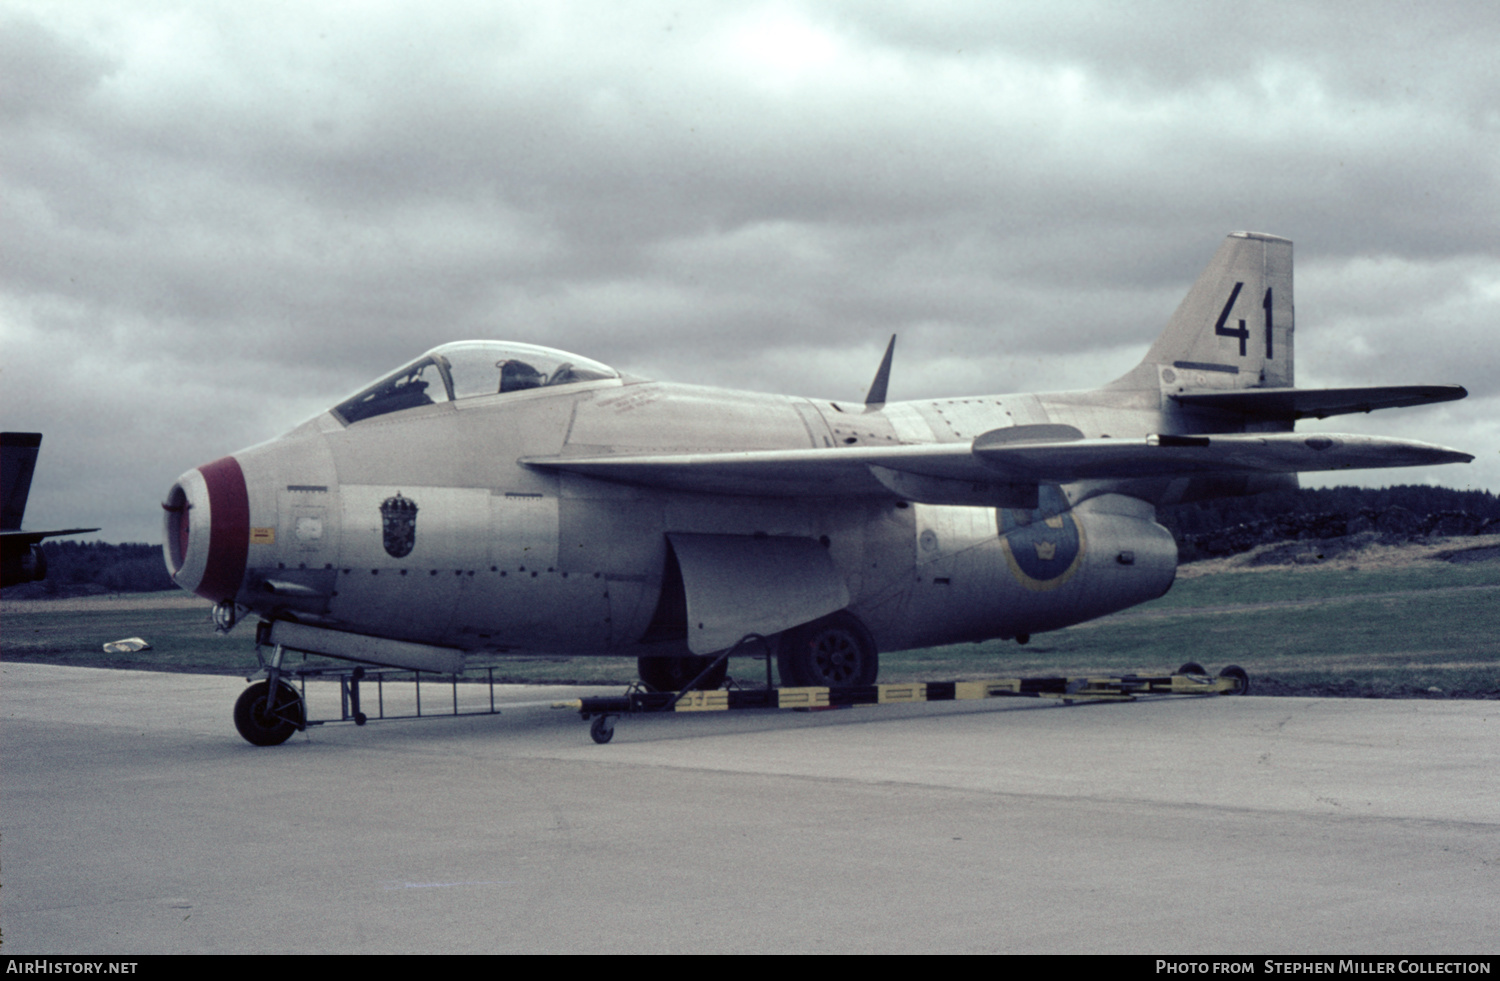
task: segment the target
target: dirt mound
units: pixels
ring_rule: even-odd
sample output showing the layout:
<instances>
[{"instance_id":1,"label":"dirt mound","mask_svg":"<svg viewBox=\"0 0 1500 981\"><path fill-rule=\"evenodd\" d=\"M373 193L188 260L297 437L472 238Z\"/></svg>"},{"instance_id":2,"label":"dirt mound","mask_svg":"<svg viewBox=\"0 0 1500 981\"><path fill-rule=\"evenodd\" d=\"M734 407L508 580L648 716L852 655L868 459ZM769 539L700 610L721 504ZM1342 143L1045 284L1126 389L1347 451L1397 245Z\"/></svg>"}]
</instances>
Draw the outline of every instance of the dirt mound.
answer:
<instances>
[{"instance_id":1,"label":"dirt mound","mask_svg":"<svg viewBox=\"0 0 1500 981\"><path fill-rule=\"evenodd\" d=\"M1179 548L1184 561L1225 557L1264 546L1285 543L1331 543L1354 538L1361 543L1371 537L1389 545L1468 536L1485 537L1500 533L1500 519L1466 510L1444 510L1421 514L1397 504L1380 508L1362 508L1345 512L1290 512L1261 520L1244 522L1202 534L1188 534L1179 536Z\"/></svg>"},{"instance_id":2,"label":"dirt mound","mask_svg":"<svg viewBox=\"0 0 1500 981\"><path fill-rule=\"evenodd\" d=\"M1471 545L1463 548L1446 550L1435 554L1432 558L1460 564L1476 562L1495 561L1500 561L1500 545L1483 545L1475 546Z\"/></svg>"},{"instance_id":3,"label":"dirt mound","mask_svg":"<svg viewBox=\"0 0 1500 981\"><path fill-rule=\"evenodd\" d=\"M1242 553L1219 558L1199 560L1182 565L1178 571L1179 578L1192 578L1224 572L1246 572L1308 568L1359 569L1393 569L1431 561L1462 563L1500 561L1500 534L1393 542L1386 534L1376 531L1365 531L1357 534L1321 540L1281 542L1260 545Z\"/></svg>"}]
</instances>

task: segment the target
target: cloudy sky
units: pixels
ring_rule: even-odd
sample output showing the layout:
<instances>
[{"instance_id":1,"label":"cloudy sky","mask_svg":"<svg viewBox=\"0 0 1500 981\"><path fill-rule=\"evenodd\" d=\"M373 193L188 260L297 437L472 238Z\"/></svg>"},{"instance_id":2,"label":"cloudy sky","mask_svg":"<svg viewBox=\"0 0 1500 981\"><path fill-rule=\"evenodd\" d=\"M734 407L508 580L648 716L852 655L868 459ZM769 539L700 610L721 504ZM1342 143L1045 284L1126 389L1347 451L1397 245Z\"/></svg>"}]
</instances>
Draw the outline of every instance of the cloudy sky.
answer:
<instances>
[{"instance_id":1,"label":"cloudy sky","mask_svg":"<svg viewBox=\"0 0 1500 981\"><path fill-rule=\"evenodd\" d=\"M1298 384L1462 383L1467 401L1329 420L1312 428L1423 438L1478 454L1471 466L1357 474L1358 481L1500 489L1500 7L1477 3L872 3L206 2L0 0L0 414L5 429L46 433L26 526L102 525L105 541L159 540L161 498L179 472L287 430L384 371L445 340L498 337L564 347L643 377L860 400L890 333L900 334L891 399L1095 387L1138 361L1226 233L1251 228L1296 241Z\"/></svg>"}]
</instances>

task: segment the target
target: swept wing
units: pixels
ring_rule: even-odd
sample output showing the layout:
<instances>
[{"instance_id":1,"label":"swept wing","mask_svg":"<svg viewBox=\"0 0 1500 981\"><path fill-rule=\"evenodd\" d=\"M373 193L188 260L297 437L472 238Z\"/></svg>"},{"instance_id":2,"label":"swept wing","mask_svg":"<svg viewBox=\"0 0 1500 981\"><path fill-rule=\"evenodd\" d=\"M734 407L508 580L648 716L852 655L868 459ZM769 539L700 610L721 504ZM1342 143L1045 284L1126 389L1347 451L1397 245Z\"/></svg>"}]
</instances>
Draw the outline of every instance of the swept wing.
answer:
<instances>
[{"instance_id":1,"label":"swept wing","mask_svg":"<svg viewBox=\"0 0 1500 981\"><path fill-rule=\"evenodd\" d=\"M1471 461L1473 455L1418 441L1348 434L1268 433L1197 436L1161 435L1135 438L1017 440L1003 428L979 436L971 443L707 453L529 457L519 462L531 467L665 489L717 494L802 497L903 496L928 503L981 503L1021 486L1087 480L1316 471L1412 466Z\"/></svg>"}]
</instances>

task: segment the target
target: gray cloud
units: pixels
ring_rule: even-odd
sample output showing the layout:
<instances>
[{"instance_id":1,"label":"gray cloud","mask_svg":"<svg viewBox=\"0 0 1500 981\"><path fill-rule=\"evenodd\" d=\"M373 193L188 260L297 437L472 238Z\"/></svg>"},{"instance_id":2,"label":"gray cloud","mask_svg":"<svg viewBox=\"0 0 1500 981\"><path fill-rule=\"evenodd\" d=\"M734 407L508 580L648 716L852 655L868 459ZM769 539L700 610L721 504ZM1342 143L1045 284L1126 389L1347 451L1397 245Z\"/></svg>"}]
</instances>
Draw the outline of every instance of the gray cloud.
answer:
<instances>
[{"instance_id":1,"label":"gray cloud","mask_svg":"<svg viewBox=\"0 0 1500 981\"><path fill-rule=\"evenodd\" d=\"M0 13L0 334L5 428L47 432L29 525L97 519L110 539L155 538L155 501L180 470L285 430L384 370L442 341L505 336L572 349L641 375L843 398L860 397L889 334L901 333L892 397L1094 386L1124 371L1141 355L1225 232L1249 227L1298 240L1299 379L1305 384L1458 381L1475 393L1466 403L1334 423L1447 443L1485 454L1473 467L1371 475L1375 482L1426 480L1490 488L1500 482L1492 326L1500 309L1496 228L1500 19L1487 4L1256 5L1097 4L755 5L304 4L13 2Z\"/></svg>"}]
</instances>

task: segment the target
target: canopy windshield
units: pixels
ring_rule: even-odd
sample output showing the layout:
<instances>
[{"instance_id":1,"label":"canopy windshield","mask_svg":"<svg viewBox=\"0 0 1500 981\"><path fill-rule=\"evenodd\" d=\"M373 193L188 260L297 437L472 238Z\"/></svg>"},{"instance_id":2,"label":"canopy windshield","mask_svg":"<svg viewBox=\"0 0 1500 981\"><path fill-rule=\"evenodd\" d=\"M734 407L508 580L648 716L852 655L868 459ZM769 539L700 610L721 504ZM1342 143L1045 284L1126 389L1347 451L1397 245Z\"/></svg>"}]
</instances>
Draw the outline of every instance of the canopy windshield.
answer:
<instances>
[{"instance_id":1,"label":"canopy windshield","mask_svg":"<svg viewBox=\"0 0 1500 981\"><path fill-rule=\"evenodd\" d=\"M608 366L564 351L520 343L489 341L467 341L442 345L335 406L332 412L347 424L414 407L453 400L489 396L619 377L618 373Z\"/></svg>"}]
</instances>

